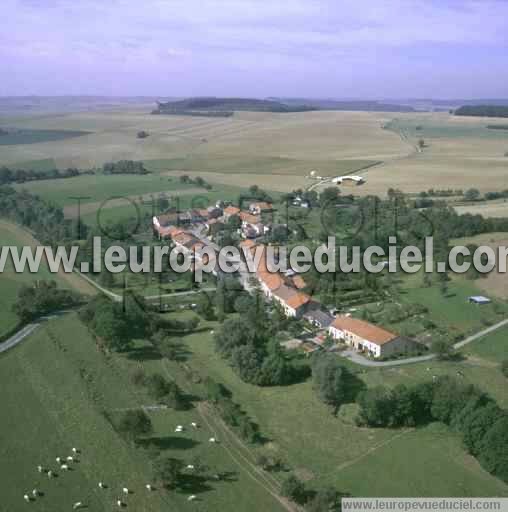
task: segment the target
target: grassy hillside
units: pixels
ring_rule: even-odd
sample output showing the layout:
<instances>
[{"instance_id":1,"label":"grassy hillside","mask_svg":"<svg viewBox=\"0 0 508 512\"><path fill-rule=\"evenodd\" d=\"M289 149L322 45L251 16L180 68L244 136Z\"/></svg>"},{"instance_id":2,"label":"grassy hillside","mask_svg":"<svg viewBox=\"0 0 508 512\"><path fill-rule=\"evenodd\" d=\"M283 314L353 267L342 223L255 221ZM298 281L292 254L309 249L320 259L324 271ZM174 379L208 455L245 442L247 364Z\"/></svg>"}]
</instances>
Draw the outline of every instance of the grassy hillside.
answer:
<instances>
[{"instance_id":1,"label":"grassy hillside","mask_svg":"<svg viewBox=\"0 0 508 512\"><path fill-rule=\"evenodd\" d=\"M239 501L248 510L281 511L282 507L233 460L222 446L208 443L210 432L205 426L194 432L190 426L191 421L204 423L196 409L180 412L159 410L149 413L156 431L147 441L148 445L188 462L198 455L208 465L221 472L228 472L231 476L224 481L182 492L148 492L143 486L152 480L148 453L125 442L115 432L103 414L118 415L123 409L152 404L144 393L130 383L130 373L141 365L148 371L165 371L162 361L153 358L117 356L107 357L99 352L86 330L74 315L48 323L20 346L0 358L0 385L4 392L0 455L0 473L3 479L2 506L7 510L23 510L23 493L36 487L46 494L31 505L37 510L51 512L70 509L75 501L82 500L94 511L112 511L124 485L135 491L126 499L129 509L141 512L160 512L164 510L237 511ZM55 469L55 456L67 456L74 445L81 448L83 452L74 470L50 481L36 471L38 463ZM178 423L188 427L183 435L174 435L174 428ZM188 503L187 496L192 493L200 495L198 502ZM110 488L101 491L96 484L102 479Z\"/></svg>"}]
</instances>

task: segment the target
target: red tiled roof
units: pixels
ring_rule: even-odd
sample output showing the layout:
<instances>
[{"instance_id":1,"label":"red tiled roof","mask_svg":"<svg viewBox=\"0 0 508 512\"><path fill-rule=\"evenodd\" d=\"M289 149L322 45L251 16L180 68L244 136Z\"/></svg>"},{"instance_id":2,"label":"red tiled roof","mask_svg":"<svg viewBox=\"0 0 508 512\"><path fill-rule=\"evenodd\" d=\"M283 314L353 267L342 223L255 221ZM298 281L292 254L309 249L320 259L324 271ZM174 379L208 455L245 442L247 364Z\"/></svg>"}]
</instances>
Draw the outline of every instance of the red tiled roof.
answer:
<instances>
[{"instance_id":1,"label":"red tiled roof","mask_svg":"<svg viewBox=\"0 0 508 512\"><path fill-rule=\"evenodd\" d=\"M240 209L236 207L232 206L228 206L228 207L224 209L224 214L229 215L236 215L240 213Z\"/></svg>"},{"instance_id":2,"label":"red tiled roof","mask_svg":"<svg viewBox=\"0 0 508 512\"><path fill-rule=\"evenodd\" d=\"M259 216L253 215L249 213L241 211L239 214L240 219L244 222L252 224L256 224L260 222L260 220Z\"/></svg>"},{"instance_id":3,"label":"red tiled roof","mask_svg":"<svg viewBox=\"0 0 508 512\"><path fill-rule=\"evenodd\" d=\"M366 340L378 345L382 345L389 342L398 337L397 335L391 332L365 321L350 317L342 316L337 316L333 323L331 325L337 329L350 332Z\"/></svg>"},{"instance_id":4,"label":"red tiled roof","mask_svg":"<svg viewBox=\"0 0 508 512\"><path fill-rule=\"evenodd\" d=\"M303 293L299 292L295 292L295 294L291 296L287 301L286 299L286 304L290 307L294 309L298 309L298 308L303 306L310 302L311 298L307 295Z\"/></svg>"}]
</instances>

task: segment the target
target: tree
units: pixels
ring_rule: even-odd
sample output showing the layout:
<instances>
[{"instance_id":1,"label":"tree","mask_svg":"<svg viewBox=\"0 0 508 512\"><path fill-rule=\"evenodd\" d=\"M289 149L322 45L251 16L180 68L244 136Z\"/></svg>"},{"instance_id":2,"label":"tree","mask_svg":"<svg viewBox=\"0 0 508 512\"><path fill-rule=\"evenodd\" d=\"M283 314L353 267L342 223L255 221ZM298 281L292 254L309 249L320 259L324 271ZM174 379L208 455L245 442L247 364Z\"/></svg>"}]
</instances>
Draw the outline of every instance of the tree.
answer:
<instances>
[{"instance_id":1,"label":"tree","mask_svg":"<svg viewBox=\"0 0 508 512\"><path fill-rule=\"evenodd\" d=\"M497 420L486 433L480 444L479 453L479 460L482 466L497 477L508 483L508 414L505 413L502 417Z\"/></svg>"},{"instance_id":2,"label":"tree","mask_svg":"<svg viewBox=\"0 0 508 512\"><path fill-rule=\"evenodd\" d=\"M476 201L480 198L480 193L478 189L474 188L469 188L471 189L466 190L464 194L464 198L468 201Z\"/></svg>"},{"instance_id":3,"label":"tree","mask_svg":"<svg viewBox=\"0 0 508 512\"><path fill-rule=\"evenodd\" d=\"M299 480L296 476L290 474L283 482L281 486L281 494L286 497L290 499L296 503L301 504L305 503L307 496L307 492L304 483Z\"/></svg>"},{"instance_id":4,"label":"tree","mask_svg":"<svg viewBox=\"0 0 508 512\"><path fill-rule=\"evenodd\" d=\"M184 404L184 399L181 390L175 382L166 380L161 374L154 374L146 379L146 384L151 397L158 401L162 401L174 409L180 409Z\"/></svg>"},{"instance_id":5,"label":"tree","mask_svg":"<svg viewBox=\"0 0 508 512\"><path fill-rule=\"evenodd\" d=\"M438 356L439 359L444 360L448 359L452 356L453 348L449 342L441 338L438 338L431 342L431 351Z\"/></svg>"},{"instance_id":6,"label":"tree","mask_svg":"<svg viewBox=\"0 0 508 512\"><path fill-rule=\"evenodd\" d=\"M230 359L232 368L237 372L241 379L248 383L259 384L261 377L261 369L263 360L261 352L255 347L253 343L247 343L249 344L238 346L232 350Z\"/></svg>"},{"instance_id":7,"label":"tree","mask_svg":"<svg viewBox=\"0 0 508 512\"><path fill-rule=\"evenodd\" d=\"M184 464L181 460L170 457L160 457L153 462L153 471L155 480L161 483L164 487L173 488L177 486L180 480L182 471Z\"/></svg>"},{"instance_id":8,"label":"tree","mask_svg":"<svg viewBox=\"0 0 508 512\"><path fill-rule=\"evenodd\" d=\"M203 291L198 298L196 312L203 318L208 321L215 320L215 313L211 297Z\"/></svg>"},{"instance_id":9,"label":"tree","mask_svg":"<svg viewBox=\"0 0 508 512\"><path fill-rule=\"evenodd\" d=\"M329 204L327 203L332 203L337 200L338 197L340 192L338 188L336 187L326 187L321 193L319 197L321 207L322 206Z\"/></svg>"},{"instance_id":10,"label":"tree","mask_svg":"<svg viewBox=\"0 0 508 512\"><path fill-rule=\"evenodd\" d=\"M340 496L339 492L332 488L326 488L318 491L314 496L309 502L306 507L306 512L331 512L340 510Z\"/></svg>"},{"instance_id":11,"label":"tree","mask_svg":"<svg viewBox=\"0 0 508 512\"><path fill-rule=\"evenodd\" d=\"M103 340L108 347L117 350L125 349L130 344L130 340L128 336L128 328L124 317L117 313L115 306L108 301L108 303L103 305L105 306L94 313L93 328L96 335Z\"/></svg>"},{"instance_id":12,"label":"tree","mask_svg":"<svg viewBox=\"0 0 508 512\"><path fill-rule=\"evenodd\" d=\"M150 419L143 410L137 409L124 412L117 429L126 437L131 440L133 440L140 436L149 434L154 430Z\"/></svg>"},{"instance_id":13,"label":"tree","mask_svg":"<svg viewBox=\"0 0 508 512\"><path fill-rule=\"evenodd\" d=\"M360 407L358 419L358 424L374 427L384 427L388 426L392 423L391 419L394 411L392 395L388 389L382 386L378 386L366 390L358 395L357 402Z\"/></svg>"},{"instance_id":14,"label":"tree","mask_svg":"<svg viewBox=\"0 0 508 512\"><path fill-rule=\"evenodd\" d=\"M232 215L228 218L227 223L227 228L233 231L235 231L241 227L242 223L241 218L237 215Z\"/></svg>"},{"instance_id":15,"label":"tree","mask_svg":"<svg viewBox=\"0 0 508 512\"><path fill-rule=\"evenodd\" d=\"M264 358L261 369L260 384L267 386L278 386L287 385L293 382L295 378L295 370L293 365L287 361L283 350L277 340L273 340L269 347L269 355Z\"/></svg>"},{"instance_id":16,"label":"tree","mask_svg":"<svg viewBox=\"0 0 508 512\"><path fill-rule=\"evenodd\" d=\"M465 446L472 455L477 456L479 455L484 437L487 432L495 422L505 414L495 403L491 402L486 405L473 409L463 420L461 429Z\"/></svg>"},{"instance_id":17,"label":"tree","mask_svg":"<svg viewBox=\"0 0 508 512\"><path fill-rule=\"evenodd\" d=\"M335 356L328 354L321 354L314 358L312 365L312 371L313 383L319 397L324 402L334 406L337 410L345 400L347 391L347 382L349 375L348 370L339 363Z\"/></svg>"},{"instance_id":18,"label":"tree","mask_svg":"<svg viewBox=\"0 0 508 512\"><path fill-rule=\"evenodd\" d=\"M254 334L251 329L246 329L245 321L240 318L231 318L226 320L222 326L215 335L215 342L216 350L224 357L228 358L231 356L233 349L245 345L253 340Z\"/></svg>"}]
</instances>

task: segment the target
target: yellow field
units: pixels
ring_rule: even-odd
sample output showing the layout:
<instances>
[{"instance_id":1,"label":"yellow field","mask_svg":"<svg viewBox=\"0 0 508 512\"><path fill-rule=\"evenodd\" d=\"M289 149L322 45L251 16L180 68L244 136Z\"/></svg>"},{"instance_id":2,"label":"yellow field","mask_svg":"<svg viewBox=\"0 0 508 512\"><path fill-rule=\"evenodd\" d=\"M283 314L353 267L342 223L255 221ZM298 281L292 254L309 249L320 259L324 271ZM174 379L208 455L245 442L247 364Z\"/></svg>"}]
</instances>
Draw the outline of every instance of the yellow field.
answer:
<instances>
[{"instance_id":1,"label":"yellow field","mask_svg":"<svg viewBox=\"0 0 508 512\"><path fill-rule=\"evenodd\" d=\"M357 171L367 179L366 185L347 191L357 194L385 194L390 187L412 192L435 188L466 189L473 186L484 192L508 188L508 158L503 156L508 150L508 134L500 130L485 130L486 126L503 120L455 117L445 113L416 113L314 112L284 114L240 112L229 118L215 118L180 116L155 116L144 112L132 110L124 112L95 112L0 119L0 124L21 128L90 131L90 135L42 143L5 146L0 147L0 164L6 165L33 160L54 159L57 167L77 166L83 168L102 165L106 161L132 159L156 162L157 171L162 173L198 175L205 173L209 182L245 186L256 183L269 190L284 191L312 185L313 181L307 177L313 169L318 175L329 177ZM145 139L136 139L136 132L147 130L151 135ZM426 146L421 152L416 148L419 137L425 140ZM363 167L379 161L384 163L362 172ZM395 121L399 125L384 129Z\"/></svg>"}]
</instances>

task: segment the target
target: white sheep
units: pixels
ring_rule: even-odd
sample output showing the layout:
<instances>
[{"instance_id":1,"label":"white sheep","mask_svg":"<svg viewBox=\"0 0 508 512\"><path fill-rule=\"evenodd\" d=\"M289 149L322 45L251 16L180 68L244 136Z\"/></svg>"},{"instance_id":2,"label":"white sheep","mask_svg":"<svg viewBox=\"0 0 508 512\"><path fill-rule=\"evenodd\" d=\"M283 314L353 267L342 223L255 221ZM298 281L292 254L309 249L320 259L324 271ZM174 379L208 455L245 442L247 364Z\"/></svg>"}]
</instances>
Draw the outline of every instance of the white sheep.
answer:
<instances>
[{"instance_id":1,"label":"white sheep","mask_svg":"<svg viewBox=\"0 0 508 512\"><path fill-rule=\"evenodd\" d=\"M65 471L69 470L69 466L66 464L62 464L60 467L60 469Z\"/></svg>"},{"instance_id":2,"label":"white sheep","mask_svg":"<svg viewBox=\"0 0 508 512\"><path fill-rule=\"evenodd\" d=\"M62 461L61 457L56 457L56 459L55 459L58 464L60 464Z\"/></svg>"},{"instance_id":3,"label":"white sheep","mask_svg":"<svg viewBox=\"0 0 508 512\"><path fill-rule=\"evenodd\" d=\"M187 469L192 470L196 469L195 468L194 465L190 464L188 466L187 464Z\"/></svg>"},{"instance_id":4,"label":"white sheep","mask_svg":"<svg viewBox=\"0 0 508 512\"><path fill-rule=\"evenodd\" d=\"M215 437L211 437L209 440L210 443L216 443L217 441Z\"/></svg>"},{"instance_id":5,"label":"white sheep","mask_svg":"<svg viewBox=\"0 0 508 512\"><path fill-rule=\"evenodd\" d=\"M192 422L191 425L192 427L197 428L198 428L198 424L196 422Z\"/></svg>"},{"instance_id":6,"label":"white sheep","mask_svg":"<svg viewBox=\"0 0 508 512\"><path fill-rule=\"evenodd\" d=\"M38 472L41 473L43 472L43 467L40 465L38 465L37 468Z\"/></svg>"},{"instance_id":7,"label":"white sheep","mask_svg":"<svg viewBox=\"0 0 508 512\"><path fill-rule=\"evenodd\" d=\"M54 474L53 471L49 470L47 473L48 478L53 478Z\"/></svg>"},{"instance_id":8,"label":"white sheep","mask_svg":"<svg viewBox=\"0 0 508 512\"><path fill-rule=\"evenodd\" d=\"M69 456L65 459L69 462L73 462L74 460L75 459L71 456Z\"/></svg>"},{"instance_id":9,"label":"white sheep","mask_svg":"<svg viewBox=\"0 0 508 512\"><path fill-rule=\"evenodd\" d=\"M189 501L194 501L196 499L196 495L191 495L187 498L188 500Z\"/></svg>"},{"instance_id":10,"label":"white sheep","mask_svg":"<svg viewBox=\"0 0 508 512\"><path fill-rule=\"evenodd\" d=\"M81 501L74 503L73 508L75 510L81 508L83 505Z\"/></svg>"},{"instance_id":11,"label":"white sheep","mask_svg":"<svg viewBox=\"0 0 508 512\"><path fill-rule=\"evenodd\" d=\"M74 454L77 454L81 451L76 448L74 447L73 446L72 451Z\"/></svg>"},{"instance_id":12,"label":"white sheep","mask_svg":"<svg viewBox=\"0 0 508 512\"><path fill-rule=\"evenodd\" d=\"M31 500L31 499L28 494L25 494L23 497L26 502L30 502Z\"/></svg>"},{"instance_id":13,"label":"white sheep","mask_svg":"<svg viewBox=\"0 0 508 512\"><path fill-rule=\"evenodd\" d=\"M154 487L150 484L146 484L146 486L145 486L147 490L152 491L154 490Z\"/></svg>"},{"instance_id":14,"label":"white sheep","mask_svg":"<svg viewBox=\"0 0 508 512\"><path fill-rule=\"evenodd\" d=\"M122 490L124 494L129 494L130 492L131 491L127 488L125 487L124 486Z\"/></svg>"},{"instance_id":15,"label":"white sheep","mask_svg":"<svg viewBox=\"0 0 508 512\"><path fill-rule=\"evenodd\" d=\"M98 484L98 487L102 489L105 489L105 485L101 480Z\"/></svg>"},{"instance_id":16,"label":"white sheep","mask_svg":"<svg viewBox=\"0 0 508 512\"><path fill-rule=\"evenodd\" d=\"M35 487L32 491L32 493L33 497L37 497L39 494L39 492Z\"/></svg>"},{"instance_id":17,"label":"white sheep","mask_svg":"<svg viewBox=\"0 0 508 512\"><path fill-rule=\"evenodd\" d=\"M123 507L124 505L124 503L122 501L118 499L117 502L117 506L119 507Z\"/></svg>"}]
</instances>

